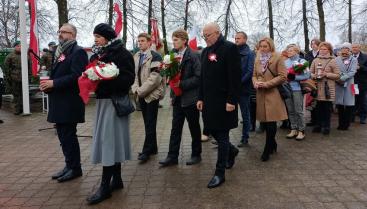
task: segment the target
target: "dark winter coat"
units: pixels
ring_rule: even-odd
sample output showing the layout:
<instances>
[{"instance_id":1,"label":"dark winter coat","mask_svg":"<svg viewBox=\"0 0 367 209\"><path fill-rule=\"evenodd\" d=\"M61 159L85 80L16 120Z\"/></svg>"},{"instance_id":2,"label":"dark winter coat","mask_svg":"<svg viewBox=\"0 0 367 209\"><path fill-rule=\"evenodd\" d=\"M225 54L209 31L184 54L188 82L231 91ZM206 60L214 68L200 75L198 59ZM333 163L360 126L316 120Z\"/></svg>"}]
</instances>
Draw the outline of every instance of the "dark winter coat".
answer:
<instances>
[{"instance_id":1,"label":"dark winter coat","mask_svg":"<svg viewBox=\"0 0 367 209\"><path fill-rule=\"evenodd\" d=\"M201 70L200 58L199 58L198 54L194 53L191 49L187 48L185 52L180 65L181 73L180 85L179 86L182 90L182 94L180 97L180 107L187 107L192 105L196 105L197 101L198 101L199 91L200 80ZM173 104L175 104L177 98L171 89L171 96Z\"/></svg>"},{"instance_id":2,"label":"dark winter coat","mask_svg":"<svg viewBox=\"0 0 367 209\"><path fill-rule=\"evenodd\" d=\"M88 63L88 58L87 54L83 48L79 46L75 43L66 49L63 53L65 55L65 59L62 61L55 60L55 62L52 67L50 78L54 82L54 86L52 90L48 93L49 99L49 109L47 121L53 123L80 123L84 122L85 111L85 107L83 102L79 94L78 79L81 75L85 68Z\"/></svg>"},{"instance_id":3,"label":"dark winter coat","mask_svg":"<svg viewBox=\"0 0 367 209\"><path fill-rule=\"evenodd\" d=\"M241 73L240 55L236 45L226 40L221 36L220 36L216 43L210 47L204 49L201 56L201 64L202 70L200 82L199 100L203 101L203 112L202 110L204 125L208 130L229 130L238 127L238 102L240 93ZM226 112L226 102L236 106L235 110L231 112ZM210 60L208 56L213 55L215 56L215 60Z\"/></svg>"},{"instance_id":4,"label":"dark winter coat","mask_svg":"<svg viewBox=\"0 0 367 209\"><path fill-rule=\"evenodd\" d=\"M110 98L112 94L122 96L128 94L131 86L134 82L135 76L134 66L134 62L133 57L129 51L127 51L120 40L113 43L105 49L105 52L101 56L99 60L105 63L109 63L113 62L119 70L119 75L115 79L109 80L103 80L99 83L96 91L96 95L97 99ZM97 59L98 55L93 55L90 61Z\"/></svg>"}]
</instances>

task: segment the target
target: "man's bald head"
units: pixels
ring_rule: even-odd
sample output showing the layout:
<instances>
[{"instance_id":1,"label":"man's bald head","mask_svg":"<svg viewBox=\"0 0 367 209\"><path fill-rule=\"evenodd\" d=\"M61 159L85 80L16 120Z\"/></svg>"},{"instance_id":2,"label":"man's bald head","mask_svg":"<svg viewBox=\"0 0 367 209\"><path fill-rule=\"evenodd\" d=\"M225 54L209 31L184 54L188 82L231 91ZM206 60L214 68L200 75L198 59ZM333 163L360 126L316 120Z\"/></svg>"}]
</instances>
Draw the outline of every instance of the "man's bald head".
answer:
<instances>
[{"instance_id":1,"label":"man's bald head","mask_svg":"<svg viewBox=\"0 0 367 209\"><path fill-rule=\"evenodd\" d=\"M220 36L221 32L220 27L217 23L212 22L207 24L206 24L203 29L203 37L206 42L207 46L209 47L213 45L218 39Z\"/></svg>"}]
</instances>

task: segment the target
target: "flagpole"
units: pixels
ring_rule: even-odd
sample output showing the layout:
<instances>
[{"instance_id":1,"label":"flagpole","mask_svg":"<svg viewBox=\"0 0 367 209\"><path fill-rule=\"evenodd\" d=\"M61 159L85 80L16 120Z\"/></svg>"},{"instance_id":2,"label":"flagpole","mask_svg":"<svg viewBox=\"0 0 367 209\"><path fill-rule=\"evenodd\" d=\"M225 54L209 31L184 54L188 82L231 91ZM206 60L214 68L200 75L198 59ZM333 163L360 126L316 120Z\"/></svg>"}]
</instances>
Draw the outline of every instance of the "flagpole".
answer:
<instances>
[{"instance_id":1,"label":"flagpole","mask_svg":"<svg viewBox=\"0 0 367 209\"><path fill-rule=\"evenodd\" d=\"M30 113L29 93L28 72L28 66L27 53L28 49L27 38L26 25L25 4L25 0L19 0L19 9L20 27L21 47L21 59L22 79L22 84L23 104L23 115L29 115Z\"/></svg>"}]
</instances>

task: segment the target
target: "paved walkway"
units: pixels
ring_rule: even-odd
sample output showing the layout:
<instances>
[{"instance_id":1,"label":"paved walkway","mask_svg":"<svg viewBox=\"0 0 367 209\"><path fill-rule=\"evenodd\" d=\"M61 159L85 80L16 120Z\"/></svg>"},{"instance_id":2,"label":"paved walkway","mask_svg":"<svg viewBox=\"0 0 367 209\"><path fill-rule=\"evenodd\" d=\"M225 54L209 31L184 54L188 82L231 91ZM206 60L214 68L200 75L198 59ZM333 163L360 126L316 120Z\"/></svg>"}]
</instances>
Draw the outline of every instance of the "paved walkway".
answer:
<instances>
[{"instance_id":1,"label":"paved walkway","mask_svg":"<svg viewBox=\"0 0 367 209\"><path fill-rule=\"evenodd\" d=\"M207 190L206 186L214 171L217 150L211 143L203 143L203 160L200 165L186 166L184 161L190 157L190 136L187 126L185 126L182 147L179 160L179 165L167 168L159 168L158 161L166 156L171 125L171 108L166 104L159 110L158 127L159 154L153 157L148 163L141 165L135 159L143 144L144 134L142 117L140 112L133 113L131 119L132 146L134 153L133 160L125 163L122 170L125 186L123 190L114 192L112 198L96 206L86 206L85 198L98 187L101 175L101 166L93 166L89 160L91 141L90 137L80 137L82 164L84 173L83 177L70 182L58 183L49 177L64 166L62 155L54 129L39 131L37 129L51 127L46 121L44 113L34 113L28 117L13 116L9 111L0 110L0 117L6 121L0 125L0 208L112 208L224 208L275 209L327 208L331 209L348 208L367 208L367 125L353 124L350 131L345 132L337 131L334 123L331 135L327 137L306 131L307 139L301 142L285 139L286 132L281 129L278 133L278 153L272 156L270 161L265 163L259 161L265 138L264 134L251 133L250 148L241 148L235 166L226 173L226 183L221 187ZM89 105L86 112L87 122L79 126L78 134L84 136L92 135L93 125L94 105ZM240 129L236 129L231 132L231 141L236 144L240 138Z\"/></svg>"}]
</instances>

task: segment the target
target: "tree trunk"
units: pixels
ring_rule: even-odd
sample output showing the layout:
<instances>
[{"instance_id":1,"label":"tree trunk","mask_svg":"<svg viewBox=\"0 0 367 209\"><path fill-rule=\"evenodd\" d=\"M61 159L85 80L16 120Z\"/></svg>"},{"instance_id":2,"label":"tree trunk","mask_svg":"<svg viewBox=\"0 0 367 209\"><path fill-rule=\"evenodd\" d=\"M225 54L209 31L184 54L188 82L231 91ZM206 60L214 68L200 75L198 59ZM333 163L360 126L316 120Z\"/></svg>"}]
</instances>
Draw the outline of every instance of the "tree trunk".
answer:
<instances>
[{"instance_id":1,"label":"tree trunk","mask_svg":"<svg viewBox=\"0 0 367 209\"><path fill-rule=\"evenodd\" d=\"M229 28L229 23L230 9L232 2L232 0L228 0L228 4L227 6L225 18L225 22L224 29L225 29L224 34L224 38L227 39Z\"/></svg>"},{"instance_id":2,"label":"tree trunk","mask_svg":"<svg viewBox=\"0 0 367 209\"><path fill-rule=\"evenodd\" d=\"M273 18L272 4L271 0L266 1L268 2L268 7L269 23L269 32L270 38L274 40L274 33Z\"/></svg>"},{"instance_id":3,"label":"tree trunk","mask_svg":"<svg viewBox=\"0 0 367 209\"><path fill-rule=\"evenodd\" d=\"M152 11L153 6L152 4L152 0L149 0L148 13L148 34L151 34L151 25Z\"/></svg>"},{"instance_id":4,"label":"tree trunk","mask_svg":"<svg viewBox=\"0 0 367 209\"><path fill-rule=\"evenodd\" d=\"M124 45L126 46L127 38L127 0L123 0L123 12L122 10L123 14L123 37L122 37Z\"/></svg>"},{"instance_id":5,"label":"tree trunk","mask_svg":"<svg viewBox=\"0 0 367 209\"><path fill-rule=\"evenodd\" d=\"M352 43L352 0L349 0L348 3L348 10L349 14L348 21L348 39L349 43Z\"/></svg>"},{"instance_id":6,"label":"tree trunk","mask_svg":"<svg viewBox=\"0 0 367 209\"><path fill-rule=\"evenodd\" d=\"M164 53L167 54L168 54L168 51L167 38L165 22L165 1L163 0L161 0L161 13L162 29L163 37Z\"/></svg>"},{"instance_id":7,"label":"tree trunk","mask_svg":"<svg viewBox=\"0 0 367 209\"><path fill-rule=\"evenodd\" d=\"M317 6L319 17L319 27L320 39L321 41L325 41L325 34L326 36L325 27L325 16L323 6L323 0L317 0Z\"/></svg>"},{"instance_id":8,"label":"tree trunk","mask_svg":"<svg viewBox=\"0 0 367 209\"><path fill-rule=\"evenodd\" d=\"M184 30L187 30L188 24L188 15L189 5L191 1L190 0L186 0L185 9L184 25Z\"/></svg>"},{"instance_id":9,"label":"tree trunk","mask_svg":"<svg viewBox=\"0 0 367 209\"><path fill-rule=\"evenodd\" d=\"M68 15L67 0L56 0L57 5L58 9L59 29L64 23L68 23Z\"/></svg>"},{"instance_id":10,"label":"tree trunk","mask_svg":"<svg viewBox=\"0 0 367 209\"><path fill-rule=\"evenodd\" d=\"M114 4L113 0L109 0L109 4L108 17L109 17L108 19L108 23L111 27L113 24L113 5L114 7L113 3Z\"/></svg>"},{"instance_id":11,"label":"tree trunk","mask_svg":"<svg viewBox=\"0 0 367 209\"><path fill-rule=\"evenodd\" d=\"M303 21L304 31L305 47L305 51L308 52L309 52L310 49L309 48L310 43L308 42L310 42L309 37L308 23L307 14L307 9L306 0L302 0L302 5Z\"/></svg>"}]
</instances>

